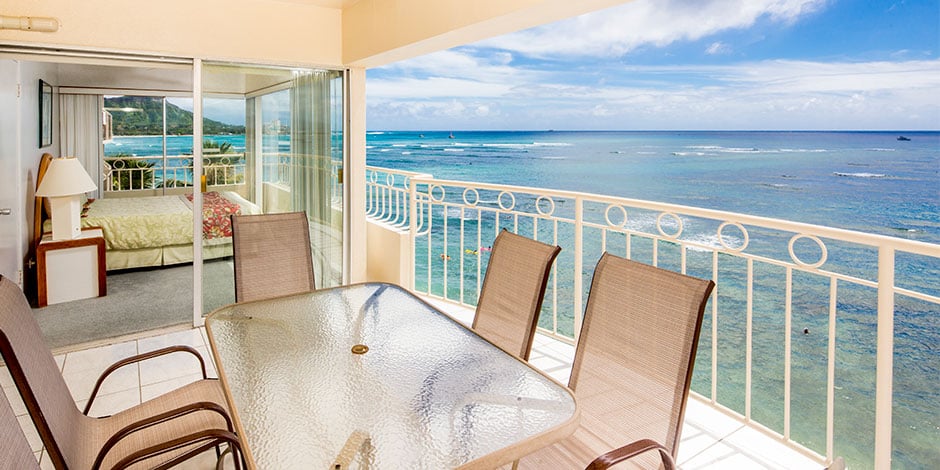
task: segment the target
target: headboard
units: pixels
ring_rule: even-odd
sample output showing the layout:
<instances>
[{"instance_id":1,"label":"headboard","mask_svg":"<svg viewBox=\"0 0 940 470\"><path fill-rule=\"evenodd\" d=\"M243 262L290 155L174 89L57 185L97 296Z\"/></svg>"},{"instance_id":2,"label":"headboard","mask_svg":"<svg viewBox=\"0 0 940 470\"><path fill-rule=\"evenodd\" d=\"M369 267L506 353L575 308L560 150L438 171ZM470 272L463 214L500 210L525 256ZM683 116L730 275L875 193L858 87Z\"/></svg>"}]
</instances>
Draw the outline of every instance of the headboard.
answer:
<instances>
[{"instance_id":1,"label":"headboard","mask_svg":"<svg viewBox=\"0 0 940 470\"><path fill-rule=\"evenodd\" d=\"M35 249L42 237L42 231L43 223L49 215L46 198L38 196L36 196L34 202L34 227L31 248ZM44 153L41 158L37 173L37 177L36 188L37 190L47 171L53 156L48 153Z\"/></svg>"}]
</instances>

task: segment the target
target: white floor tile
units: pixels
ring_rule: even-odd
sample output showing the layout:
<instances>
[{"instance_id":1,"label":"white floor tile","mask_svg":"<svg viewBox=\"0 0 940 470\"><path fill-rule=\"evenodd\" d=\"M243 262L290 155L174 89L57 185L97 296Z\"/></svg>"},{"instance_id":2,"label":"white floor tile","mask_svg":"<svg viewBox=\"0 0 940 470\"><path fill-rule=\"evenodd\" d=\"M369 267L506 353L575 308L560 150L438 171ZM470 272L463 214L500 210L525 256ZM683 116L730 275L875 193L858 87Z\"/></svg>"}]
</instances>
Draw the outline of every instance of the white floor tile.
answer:
<instances>
[{"instance_id":1,"label":"white floor tile","mask_svg":"<svg viewBox=\"0 0 940 470\"><path fill-rule=\"evenodd\" d=\"M202 333L197 329L189 329L171 333L164 335L139 339L138 344L140 353L151 351L165 347L179 345L188 345L196 348L201 347L205 347L207 344L204 339Z\"/></svg>"},{"instance_id":2,"label":"white floor tile","mask_svg":"<svg viewBox=\"0 0 940 470\"><path fill-rule=\"evenodd\" d=\"M96 398L88 415L94 417L108 416L113 415L121 411L128 409L141 403L139 388L135 388L104 395L100 395ZM75 402L79 409L83 410L87 403L87 399Z\"/></svg>"},{"instance_id":3,"label":"white floor tile","mask_svg":"<svg viewBox=\"0 0 940 470\"><path fill-rule=\"evenodd\" d=\"M56 470L51 459L48 455L48 453L43 450L41 457L39 461L41 470Z\"/></svg>"},{"instance_id":4,"label":"white floor tile","mask_svg":"<svg viewBox=\"0 0 940 470\"><path fill-rule=\"evenodd\" d=\"M66 362L66 370L63 376L75 402L88 399L100 374L105 369L81 370L69 369L69 358ZM129 364L111 373L104 381L98 394L110 394L126 390L140 388L140 378L137 364Z\"/></svg>"},{"instance_id":5,"label":"white floor tile","mask_svg":"<svg viewBox=\"0 0 940 470\"><path fill-rule=\"evenodd\" d=\"M765 465L765 468L791 469L795 470L804 469L820 469L820 464L780 444L776 443L765 434L751 427L743 426L722 440L722 442L739 449L740 453L747 456L751 459Z\"/></svg>"},{"instance_id":6,"label":"white floor tile","mask_svg":"<svg viewBox=\"0 0 940 470\"><path fill-rule=\"evenodd\" d=\"M173 379L157 383L146 385L141 387L141 400L144 402L166 393L170 391L196 381L202 379L201 373L178 377Z\"/></svg>"},{"instance_id":7,"label":"white floor tile","mask_svg":"<svg viewBox=\"0 0 940 470\"><path fill-rule=\"evenodd\" d=\"M198 373L201 373L198 359L188 352L175 352L152 358L139 363L140 371L140 384L144 386ZM196 348L206 364L207 373L215 375L215 369L212 363L211 356L204 345Z\"/></svg>"},{"instance_id":8,"label":"white floor tile","mask_svg":"<svg viewBox=\"0 0 940 470\"><path fill-rule=\"evenodd\" d=\"M42 441L38 432L37 432L29 415L25 415L17 418L30 446L31 450L35 452L41 451L43 447Z\"/></svg>"},{"instance_id":9,"label":"white floor tile","mask_svg":"<svg viewBox=\"0 0 940 470\"><path fill-rule=\"evenodd\" d=\"M64 362L62 369L63 374L90 373L95 374L95 378L108 367L120 360L138 354L136 341L129 341L127 342L104 346L83 350L71 352L65 355Z\"/></svg>"},{"instance_id":10,"label":"white floor tile","mask_svg":"<svg viewBox=\"0 0 940 470\"><path fill-rule=\"evenodd\" d=\"M10 404L15 416L21 416L27 414L28 411L17 388L14 385L9 387L3 387L3 391Z\"/></svg>"},{"instance_id":11,"label":"white floor tile","mask_svg":"<svg viewBox=\"0 0 940 470\"><path fill-rule=\"evenodd\" d=\"M7 367L3 366L4 367L0 367L0 387L7 388L14 387L15 385Z\"/></svg>"}]
</instances>

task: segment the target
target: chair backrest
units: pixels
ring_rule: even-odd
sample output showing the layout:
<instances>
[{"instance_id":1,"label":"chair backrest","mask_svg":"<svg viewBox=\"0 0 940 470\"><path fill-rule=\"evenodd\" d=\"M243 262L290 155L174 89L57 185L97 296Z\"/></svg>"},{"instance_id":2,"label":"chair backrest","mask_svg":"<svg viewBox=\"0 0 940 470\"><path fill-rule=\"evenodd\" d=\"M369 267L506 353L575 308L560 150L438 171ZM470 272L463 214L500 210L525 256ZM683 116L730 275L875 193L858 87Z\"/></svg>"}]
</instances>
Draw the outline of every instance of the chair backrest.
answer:
<instances>
[{"instance_id":1,"label":"chair backrest","mask_svg":"<svg viewBox=\"0 0 940 470\"><path fill-rule=\"evenodd\" d=\"M50 350L46 348L44 339L27 301L19 287L9 279L0 276L0 353L29 412L51 460L57 468L65 468L70 457L81 453L82 440L88 432L88 418L82 415L75 404Z\"/></svg>"},{"instance_id":2,"label":"chair backrest","mask_svg":"<svg viewBox=\"0 0 940 470\"><path fill-rule=\"evenodd\" d=\"M232 231L234 258L235 302L263 299L315 290L315 283L307 216L302 212L256 215L232 215Z\"/></svg>"},{"instance_id":3,"label":"chair backrest","mask_svg":"<svg viewBox=\"0 0 940 470\"><path fill-rule=\"evenodd\" d=\"M0 467L14 469L39 469L38 462L24 433L8 401L5 396L0 396L0 456L3 456L3 462Z\"/></svg>"},{"instance_id":4,"label":"chair backrest","mask_svg":"<svg viewBox=\"0 0 940 470\"><path fill-rule=\"evenodd\" d=\"M560 251L560 247L543 243L503 230L494 241L480 294L472 327L474 331L503 349L527 360L530 352L552 264Z\"/></svg>"},{"instance_id":5,"label":"chair backrest","mask_svg":"<svg viewBox=\"0 0 940 470\"><path fill-rule=\"evenodd\" d=\"M604 253L596 266L573 364L569 385L578 398L581 409L581 421L591 432L622 445L641 439L653 439L667 448L675 458L692 375L692 371L704 310L714 283ZM659 466L658 453L648 453L651 459L642 468L655 468Z\"/></svg>"}]
</instances>

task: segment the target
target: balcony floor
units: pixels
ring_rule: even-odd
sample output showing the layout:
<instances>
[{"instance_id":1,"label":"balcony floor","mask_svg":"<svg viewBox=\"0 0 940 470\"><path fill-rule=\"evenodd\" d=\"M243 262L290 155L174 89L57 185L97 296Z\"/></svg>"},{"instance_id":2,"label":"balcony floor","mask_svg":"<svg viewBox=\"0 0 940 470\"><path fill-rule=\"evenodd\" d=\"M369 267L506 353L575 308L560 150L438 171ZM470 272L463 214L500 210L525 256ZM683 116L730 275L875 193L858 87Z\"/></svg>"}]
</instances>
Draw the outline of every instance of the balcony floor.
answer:
<instances>
[{"instance_id":1,"label":"balcony floor","mask_svg":"<svg viewBox=\"0 0 940 470\"><path fill-rule=\"evenodd\" d=\"M680 446L678 463L681 469L821 469L821 465L813 460L712 407L704 401L693 397L689 402ZM185 344L195 347L207 360L210 375L215 376L205 330L200 328L175 331L123 342L77 350L55 356L77 405L83 407L98 375L110 364L124 357L175 344ZM172 355L165 358L148 361L115 374L101 391L90 414L107 415L134 405L199 378L200 374L191 374L197 368L195 360ZM574 351L574 347L537 334L530 362L563 383L567 382ZM4 366L0 372L0 383L29 439L42 469L54 468L43 451L41 441ZM427 299L466 325L472 320L473 311L455 304ZM211 469L215 467L214 453L209 452L178 467L182 469Z\"/></svg>"}]
</instances>

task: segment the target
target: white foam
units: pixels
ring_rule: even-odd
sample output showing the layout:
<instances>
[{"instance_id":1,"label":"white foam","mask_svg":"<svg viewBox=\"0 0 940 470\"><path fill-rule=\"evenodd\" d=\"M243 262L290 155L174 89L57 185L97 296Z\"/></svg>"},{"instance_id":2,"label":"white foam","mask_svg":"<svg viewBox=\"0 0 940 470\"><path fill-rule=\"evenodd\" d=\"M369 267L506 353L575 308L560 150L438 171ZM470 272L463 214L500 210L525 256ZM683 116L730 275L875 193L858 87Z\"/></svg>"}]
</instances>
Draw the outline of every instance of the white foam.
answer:
<instances>
[{"instance_id":1,"label":"white foam","mask_svg":"<svg viewBox=\"0 0 940 470\"><path fill-rule=\"evenodd\" d=\"M884 178L888 176L886 174L872 173L863 172L856 173L834 172L833 174L836 176L846 177L865 178Z\"/></svg>"}]
</instances>

